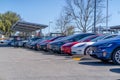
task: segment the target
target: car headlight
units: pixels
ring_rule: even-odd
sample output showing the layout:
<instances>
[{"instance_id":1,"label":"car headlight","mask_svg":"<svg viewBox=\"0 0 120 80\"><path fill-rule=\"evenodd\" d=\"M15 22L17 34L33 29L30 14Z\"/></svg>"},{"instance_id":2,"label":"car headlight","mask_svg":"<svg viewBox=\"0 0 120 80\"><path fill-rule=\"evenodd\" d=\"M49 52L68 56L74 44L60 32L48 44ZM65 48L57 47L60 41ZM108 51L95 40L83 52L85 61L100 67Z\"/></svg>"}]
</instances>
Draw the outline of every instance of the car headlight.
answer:
<instances>
[{"instance_id":1,"label":"car headlight","mask_svg":"<svg viewBox=\"0 0 120 80\"><path fill-rule=\"evenodd\" d=\"M76 47L82 47L86 44L82 44L80 45Z\"/></svg>"},{"instance_id":2,"label":"car headlight","mask_svg":"<svg viewBox=\"0 0 120 80\"><path fill-rule=\"evenodd\" d=\"M104 44L98 47L110 47L114 44L112 43L108 43L110 44Z\"/></svg>"}]
</instances>

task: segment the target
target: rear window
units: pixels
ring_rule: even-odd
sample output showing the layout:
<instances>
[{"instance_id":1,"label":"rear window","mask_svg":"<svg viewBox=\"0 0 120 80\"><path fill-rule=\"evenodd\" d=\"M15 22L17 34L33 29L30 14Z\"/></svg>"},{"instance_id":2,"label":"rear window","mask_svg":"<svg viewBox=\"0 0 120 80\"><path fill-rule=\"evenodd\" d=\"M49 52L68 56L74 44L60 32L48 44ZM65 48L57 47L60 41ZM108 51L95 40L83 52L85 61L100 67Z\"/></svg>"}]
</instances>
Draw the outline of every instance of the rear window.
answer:
<instances>
[{"instance_id":1,"label":"rear window","mask_svg":"<svg viewBox=\"0 0 120 80\"><path fill-rule=\"evenodd\" d=\"M96 38L90 41L95 42L104 38L105 36L106 35L102 36Z\"/></svg>"},{"instance_id":2,"label":"rear window","mask_svg":"<svg viewBox=\"0 0 120 80\"><path fill-rule=\"evenodd\" d=\"M74 41L78 41L88 36L93 35L95 34L80 34L82 35L78 35L72 38L74 38Z\"/></svg>"},{"instance_id":3,"label":"rear window","mask_svg":"<svg viewBox=\"0 0 120 80\"><path fill-rule=\"evenodd\" d=\"M93 35L95 36L88 36L84 38L83 38L77 42L81 42L89 39L90 40L92 40L96 38L97 37L99 36L95 35L97 36Z\"/></svg>"}]
</instances>

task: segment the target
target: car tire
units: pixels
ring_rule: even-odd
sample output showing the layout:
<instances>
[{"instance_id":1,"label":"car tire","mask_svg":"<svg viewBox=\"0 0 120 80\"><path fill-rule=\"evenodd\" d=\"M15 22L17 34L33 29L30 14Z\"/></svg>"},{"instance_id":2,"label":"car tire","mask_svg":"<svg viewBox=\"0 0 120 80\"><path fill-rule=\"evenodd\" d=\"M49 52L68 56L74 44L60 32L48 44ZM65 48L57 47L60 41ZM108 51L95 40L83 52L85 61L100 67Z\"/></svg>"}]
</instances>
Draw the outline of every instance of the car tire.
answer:
<instances>
[{"instance_id":1,"label":"car tire","mask_svg":"<svg viewBox=\"0 0 120 80\"><path fill-rule=\"evenodd\" d=\"M86 49L85 47L84 55L90 55L89 52L91 47L89 45Z\"/></svg>"},{"instance_id":2,"label":"car tire","mask_svg":"<svg viewBox=\"0 0 120 80\"><path fill-rule=\"evenodd\" d=\"M118 48L113 52L112 59L113 63L115 64L119 64L120 66L120 48Z\"/></svg>"}]
</instances>

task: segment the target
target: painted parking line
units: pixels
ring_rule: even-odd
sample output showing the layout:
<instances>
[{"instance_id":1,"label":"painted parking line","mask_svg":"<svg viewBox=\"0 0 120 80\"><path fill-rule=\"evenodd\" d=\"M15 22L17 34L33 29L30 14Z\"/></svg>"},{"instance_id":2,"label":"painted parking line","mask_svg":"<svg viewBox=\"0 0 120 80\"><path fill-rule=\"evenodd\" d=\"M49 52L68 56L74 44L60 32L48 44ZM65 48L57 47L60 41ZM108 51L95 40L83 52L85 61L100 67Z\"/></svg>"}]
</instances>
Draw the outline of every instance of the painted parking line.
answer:
<instances>
[{"instance_id":1,"label":"painted parking line","mask_svg":"<svg viewBox=\"0 0 120 80\"><path fill-rule=\"evenodd\" d=\"M79 61L83 58L85 57L82 55L73 55L72 58L73 60L78 61Z\"/></svg>"}]
</instances>

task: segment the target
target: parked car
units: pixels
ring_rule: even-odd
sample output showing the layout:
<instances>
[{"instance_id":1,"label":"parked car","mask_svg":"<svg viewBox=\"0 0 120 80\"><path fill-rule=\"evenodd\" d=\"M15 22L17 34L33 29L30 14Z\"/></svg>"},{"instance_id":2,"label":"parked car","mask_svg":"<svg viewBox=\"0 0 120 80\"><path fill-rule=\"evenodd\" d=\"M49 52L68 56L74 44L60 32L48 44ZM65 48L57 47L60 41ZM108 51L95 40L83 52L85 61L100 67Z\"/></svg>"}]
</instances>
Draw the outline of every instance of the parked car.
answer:
<instances>
[{"instance_id":1,"label":"parked car","mask_svg":"<svg viewBox=\"0 0 120 80\"><path fill-rule=\"evenodd\" d=\"M7 44L11 41L9 40L0 40L0 45L9 45Z\"/></svg>"},{"instance_id":2,"label":"parked car","mask_svg":"<svg viewBox=\"0 0 120 80\"><path fill-rule=\"evenodd\" d=\"M58 37L54 37L46 41L39 44L39 47L41 50L48 51L47 44L53 41L58 40L61 38L66 37L64 36L56 36Z\"/></svg>"},{"instance_id":3,"label":"parked car","mask_svg":"<svg viewBox=\"0 0 120 80\"><path fill-rule=\"evenodd\" d=\"M91 51L89 52L91 52L90 55L91 56L95 58L99 59L104 62L108 62L108 61L112 60L114 64L120 64L120 38L111 38L113 39L109 39L97 42L92 45L91 44L92 48Z\"/></svg>"},{"instance_id":4,"label":"parked car","mask_svg":"<svg viewBox=\"0 0 120 80\"><path fill-rule=\"evenodd\" d=\"M89 42L90 40L95 38L99 36L100 35L93 35L83 38L82 37L79 41L67 43L61 46L61 50L63 54L64 53L67 54L72 55L71 52L71 47L76 44L83 42Z\"/></svg>"},{"instance_id":5,"label":"parked car","mask_svg":"<svg viewBox=\"0 0 120 80\"><path fill-rule=\"evenodd\" d=\"M29 41L27 40L21 40L23 41L19 41L18 46L21 47L25 47L25 44Z\"/></svg>"},{"instance_id":6,"label":"parked car","mask_svg":"<svg viewBox=\"0 0 120 80\"><path fill-rule=\"evenodd\" d=\"M24 44L26 48L31 48L31 45L30 47L31 43L32 43L39 39L40 39L42 38L36 37L34 38L29 39L27 43Z\"/></svg>"},{"instance_id":7,"label":"parked car","mask_svg":"<svg viewBox=\"0 0 120 80\"><path fill-rule=\"evenodd\" d=\"M69 36L65 37L62 37L57 39L53 41L48 43L47 45L47 49L51 52L52 51L52 47L54 44L55 43L68 37Z\"/></svg>"},{"instance_id":8,"label":"parked car","mask_svg":"<svg viewBox=\"0 0 120 80\"><path fill-rule=\"evenodd\" d=\"M118 35L103 35L101 36L100 36L94 39L89 42L84 42L76 44L73 46L72 46L71 50L73 55L79 55L80 54L81 55L85 55L89 54L89 51L91 47L90 46L96 42L99 41L112 38L116 37Z\"/></svg>"},{"instance_id":9,"label":"parked car","mask_svg":"<svg viewBox=\"0 0 120 80\"><path fill-rule=\"evenodd\" d=\"M40 46L42 43L49 42L49 40L53 37L45 37L43 41L37 43L37 50L41 50Z\"/></svg>"},{"instance_id":10,"label":"parked car","mask_svg":"<svg viewBox=\"0 0 120 80\"><path fill-rule=\"evenodd\" d=\"M81 34L75 34L67 37L61 40L50 43L49 46L51 47L51 51L59 53L61 53L61 46L65 44L65 43L74 42L86 37L92 35L96 35L93 33L85 33Z\"/></svg>"},{"instance_id":11,"label":"parked car","mask_svg":"<svg viewBox=\"0 0 120 80\"><path fill-rule=\"evenodd\" d=\"M44 40L44 38L42 39L43 38L39 39L31 43L30 46L31 49L38 50L37 47L37 43L38 43Z\"/></svg>"}]
</instances>

